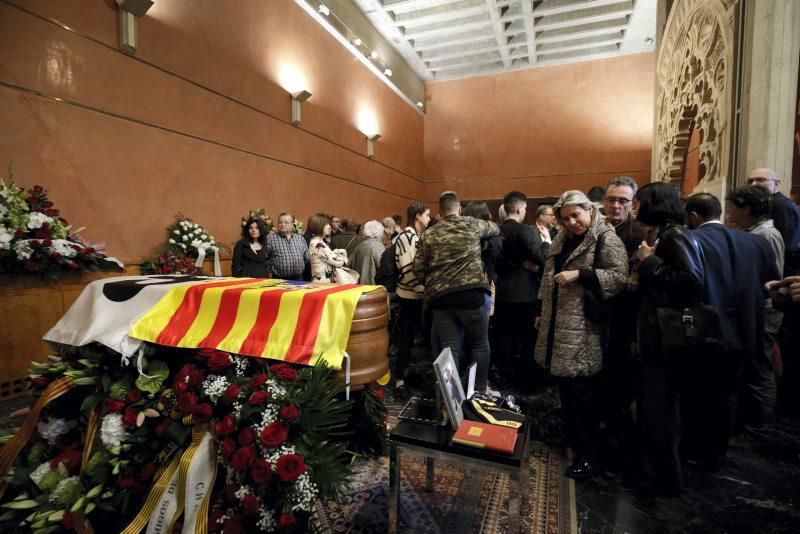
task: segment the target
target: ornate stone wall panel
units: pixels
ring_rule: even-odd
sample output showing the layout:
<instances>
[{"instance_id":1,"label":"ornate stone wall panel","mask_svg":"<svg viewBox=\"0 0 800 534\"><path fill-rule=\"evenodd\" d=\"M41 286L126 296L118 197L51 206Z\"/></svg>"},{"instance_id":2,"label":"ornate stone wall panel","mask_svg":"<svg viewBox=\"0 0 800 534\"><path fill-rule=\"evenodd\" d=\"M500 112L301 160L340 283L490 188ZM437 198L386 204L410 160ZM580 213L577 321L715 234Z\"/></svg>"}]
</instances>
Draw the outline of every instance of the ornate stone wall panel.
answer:
<instances>
[{"instance_id":1,"label":"ornate stone wall panel","mask_svg":"<svg viewBox=\"0 0 800 534\"><path fill-rule=\"evenodd\" d=\"M678 0L674 4L667 21L657 59L657 72L655 134L653 157L653 179L681 183L683 176L684 160L693 128L699 129L702 136L702 143L699 150L701 180L698 187L706 189L713 183L724 183L730 166L730 134L732 73L730 67L733 63L734 53L733 41L735 0Z\"/></svg>"}]
</instances>

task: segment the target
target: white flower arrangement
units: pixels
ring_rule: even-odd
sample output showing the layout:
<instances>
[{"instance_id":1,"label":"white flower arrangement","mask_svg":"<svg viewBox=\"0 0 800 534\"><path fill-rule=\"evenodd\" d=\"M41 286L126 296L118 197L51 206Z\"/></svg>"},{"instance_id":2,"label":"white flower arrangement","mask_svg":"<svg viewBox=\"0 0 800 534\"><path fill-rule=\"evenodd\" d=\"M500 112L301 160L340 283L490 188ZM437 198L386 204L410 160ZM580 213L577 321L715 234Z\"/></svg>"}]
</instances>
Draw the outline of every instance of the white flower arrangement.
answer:
<instances>
[{"instance_id":1,"label":"white flower arrangement","mask_svg":"<svg viewBox=\"0 0 800 534\"><path fill-rule=\"evenodd\" d=\"M223 394L229 385L229 383L226 377L221 375L209 374L204 380L201 385L203 392L211 398L216 403Z\"/></svg>"},{"instance_id":2,"label":"white flower arrangement","mask_svg":"<svg viewBox=\"0 0 800 534\"><path fill-rule=\"evenodd\" d=\"M54 418L47 421L40 421L37 425L37 430L40 436L47 441L49 445L54 445L58 437L66 433L78 424L74 421L68 421L62 418Z\"/></svg>"},{"instance_id":3,"label":"white flower arrangement","mask_svg":"<svg viewBox=\"0 0 800 534\"><path fill-rule=\"evenodd\" d=\"M168 242L168 249L173 252L178 253L185 253L191 257L195 258L202 255L204 257L208 255L219 251L219 246L215 240L202 226L187 219L181 219L170 228L170 238Z\"/></svg>"},{"instance_id":4,"label":"white flower arrangement","mask_svg":"<svg viewBox=\"0 0 800 534\"><path fill-rule=\"evenodd\" d=\"M121 414L114 413L113 414L109 414L104 417L101 426L101 440L107 448L111 448L119 446L128 436L128 434L124 427Z\"/></svg>"},{"instance_id":5,"label":"white flower arrangement","mask_svg":"<svg viewBox=\"0 0 800 534\"><path fill-rule=\"evenodd\" d=\"M52 244L49 248L52 252L60 254L65 257L69 258L74 257L77 253L75 246L75 243L64 239L52 239Z\"/></svg>"},{"instance_id":6,"label":"white flower arrangement","mask_svg":"<svg viewBox=\"0 0 800 534\"><path fill-rule=\"evenodd\" d=\"M29 214L27 226L30 229L37 229L41 228L43 224L51 224L54 220L54 218L39 212L34 212Z\"/></svg>"},{"instance_id":7,"label":"white flower arrangement","mask_svg":"<svg viewBox=\"0 0 800 534\"><path fill-rule=\"evenodd\" d=\"M292 511L296 511L301 510L311 512L319 493L317 486L313 483L308 472L305 472L296 479L292 488L289 494L289 499L292 504Z\"/></svg>"},{"instance_id":8,"label":"white flower arrangement","mask_svg":"<svg viewBox=\"0 0 800 534\"><path fill-rule=\"evenodd\" d=\"M24 261L30 259L33 252L33 250L30 244L30 240L18 240L14 245L15 254L20 261Z\"/></svg>"}]
</instances>

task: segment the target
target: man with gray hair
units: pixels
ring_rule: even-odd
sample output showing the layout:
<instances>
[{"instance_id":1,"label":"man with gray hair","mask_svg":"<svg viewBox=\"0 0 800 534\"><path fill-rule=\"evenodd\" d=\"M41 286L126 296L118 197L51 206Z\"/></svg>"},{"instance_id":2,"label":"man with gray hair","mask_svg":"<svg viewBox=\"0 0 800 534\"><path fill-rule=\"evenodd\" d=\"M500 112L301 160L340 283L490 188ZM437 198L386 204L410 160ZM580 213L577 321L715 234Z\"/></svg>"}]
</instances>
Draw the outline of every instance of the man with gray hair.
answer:
<instances>
[{"instance_id":1,"label":"man with gray hair","mask_svg":"<svg viewBox=\"0 0 800 534\"><path fill-rule=\"evenodd\" d=\"M439 197L439 210L442 220L424 232L419 241L413 265L414 276L424 283L424 297L430 302L433 318L433 349L437 353L446 347L450 348L457 362L462 352L462 330L472 354L472 360L477 362L476 389L487 391L490 354L488 338L488 309L485 302L490 286L481 259L481 240L499 235L500 231L495 223L471 217L462 217L459 199L455 192L447 191Z\"/></svg>"},{"instance_id":2,"label":"man with gray hair","mask_svg":"<svg viewBox=\"0 0 800 534\"><path fill-rule=\"evenodd\" d=\"M784 242L786 257L790 257L790 251L800 246L800 209L788 198L779 191L781 181L774 170L767 168L757 168L750 172L747 178L747 185L755 184L765 188L770 192L772 199L770 217L773 221L776 229L780 232ZM788 265L784 263L784 272ZM790 272L786 274L795 274Z\"/></svg>"},{"instance_id":3,"label":"man with gray hair","mask_svg":"<svg viewBox=\"0 0 800 534\"><path fill-rule=\"evenodd\" d=\"M269 270L273 277L281 279L292 280L302 279L304 269L309 257L308 247L303 237L294 233L294 215L284 212L279 215L277 232L267 236L265 246Z\"/></svg>"}]
</instances>

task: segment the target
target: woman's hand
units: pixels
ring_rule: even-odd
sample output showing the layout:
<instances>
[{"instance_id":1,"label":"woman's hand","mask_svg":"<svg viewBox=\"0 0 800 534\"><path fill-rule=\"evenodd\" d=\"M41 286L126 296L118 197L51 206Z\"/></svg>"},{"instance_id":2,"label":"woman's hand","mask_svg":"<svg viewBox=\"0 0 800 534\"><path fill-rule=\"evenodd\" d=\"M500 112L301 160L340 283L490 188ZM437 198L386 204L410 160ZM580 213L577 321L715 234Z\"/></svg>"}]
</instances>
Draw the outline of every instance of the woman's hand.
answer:
<instances>
[{"instance_id":1,"label":"woman's hand","mask_svg":"<svg viewBox=\"0 0 800 534\"><path fill-rule=\"evenodd\" d=\"M647 242L643 241L637 250L635 254L637 258L641 261L654 254L659 241L657 239L652 247L648 246Z\"/></svg>"},{"instance_id":2,"label":"woman's hand","mask_svg":"<svg viewBox=\"0 0 800 534\"><path fill-rule=\"evenodd\" d=\"M539 330L540 326L541 318L540 316L537 316L534 321L534 328L537 330Z\"/></svg>"},{"instance_id":3,"label":"woman's hand","mask_svg":"<svg viewBox=\"0 0 800 534\"><path fill-rule=\"evenodd\" d=\"M563 286L576 281L579 276L579 270L572 270L570 271L563 271L555 275L555 280L559 286Z\"/></svg>"}]
</instances>

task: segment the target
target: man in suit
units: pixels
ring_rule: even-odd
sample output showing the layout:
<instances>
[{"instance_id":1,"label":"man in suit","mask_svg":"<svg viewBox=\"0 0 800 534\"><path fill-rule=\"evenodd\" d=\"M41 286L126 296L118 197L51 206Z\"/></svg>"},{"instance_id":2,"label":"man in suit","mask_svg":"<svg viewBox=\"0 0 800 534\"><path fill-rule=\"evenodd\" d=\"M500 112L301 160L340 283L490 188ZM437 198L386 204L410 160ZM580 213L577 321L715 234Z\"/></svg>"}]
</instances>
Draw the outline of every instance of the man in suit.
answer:
<instances>
[{"instance_id":1,"label":"man in suit","mask_svg":"<svg viewBox=\"0 0 800 534\"><path fill-rule=\"evenodd\" d=\"M779 188L781 182L774 170L767 168L758 168L750 172L747 179L747 184L754 184L766 188L772 195L771 213L769 217L773 220L775 227L781 234L784 241L786 256L790 256L790 251L800 246L800 210L795 203L780 192ZM786 263L783 270L786 272Z\"/></svg>"},{"instance_id":2,"label":"man in suit","mask_svg":"<svg viewBox=\"0 0 800 534\"><path fill-rule=\"evenodd\" d=\"M497 365L500 373L517 381L520 387L530 386L531 368L526 368L533 360L536 332L533 326L535 317L541 274L550 244L543 242L539 234L523 223L526 214L527 198L523 193L512 191L504 197L503 202L506 218L500 226L500 233L503 238L503 248L496 262L497 282L495 302L495 345L493 350L497 355Z\"/></svg>"},{"instance_id":3,"label":"man in suit","mask_svg":"<svg viewBox=\"0 0 800 534\"><path fill-rule=\"evenodd\" d=\"M685 206L691 228L702 250L704 274L703 303L713 306L720 315L725 348L717 350L703 349L702 353L687 356L681 391L681 412L684 425L684 435L681 445L684 455L709 468L716 468L723 462L736 411L736 395L739 377L746 358L756 358L763 354L763 340L765 332L764 284L778 276L774 254L768 243L763 237L725 227L720 220L722 210L719 200L711 194L702 193L690 196Z\"/></svg>"}]
</instances>

